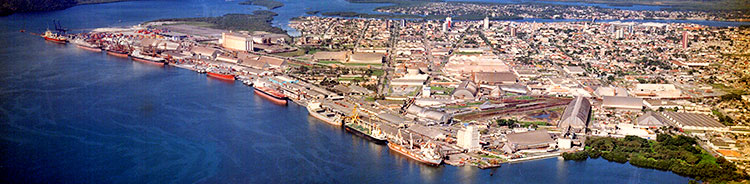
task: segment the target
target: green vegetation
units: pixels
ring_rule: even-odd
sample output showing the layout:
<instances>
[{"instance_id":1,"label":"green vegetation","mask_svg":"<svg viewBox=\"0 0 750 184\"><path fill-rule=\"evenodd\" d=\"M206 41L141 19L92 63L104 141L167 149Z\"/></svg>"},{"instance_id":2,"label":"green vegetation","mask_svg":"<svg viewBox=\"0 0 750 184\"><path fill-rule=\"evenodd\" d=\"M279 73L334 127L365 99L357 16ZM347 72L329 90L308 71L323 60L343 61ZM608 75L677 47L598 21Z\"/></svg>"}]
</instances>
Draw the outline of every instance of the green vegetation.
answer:
<instances>
[{"instance_id":1,"label":"green vegetation","mask_svg":"<svg viewBox=\"0 0 750 184\"><path fill-rule=\"evenodd\" d=\"M518 100L533 100L536 98L529 96L520 96L515 98Z\"/></svg>"},{"instance_id":2,"label":"green vegetation","mask_svg":"<svg viewBox=\"0 0 750 184\"><path fill-rule=\"evenodd\" d=\"M713 157L699 146L694 138L687 137L682 135L674 136L666 134L659 134L656 141L648 140L634 136L628 136L624 138L596 137L590 137L586 142L586 150L573 153L565 153L562 155L565 160L586 160L588 157L595 158L601 157L607 160L622 163L628 162L632 165L640 167L651 168L670 171L680 175L692 177L702 181L714 183L720 183L732 181L741 181L749 178L746 174L738 170L735 165L722 157L718 158Z\"/></svg>"},{"instance_id":3,"label":"green vegetation","mask_svg":"<svg viewBox=\"0 0 750 184\"><path fill-rule=\"evenodd\" d=\"M274 0L247 0L243 2L241 2L238 4L245 5L252 5L263 6L269 9L269 10L278 8L283 6L284 4L281 2Z\"/></svg>"},{"instance_id":4,"label":"green vegetation","mask_svg":"<svg viewBox=\"0 0 750 184\"><path fill-rule=\"evenodd\" d=\"M518 122L517 120L513 119L498 119L497 121L496 119L496 124L497 122L498 126L510 126L514 124L517 124Z\"/></svg>"},{"instance_id":5,"label":"green vegetation","mask_svg":"<svg viewBox=\"0 0 750 184\"><path fill-rule=\"evenodd\" d=\"M375 70L370 70L372 71L371 74L373 76L383 76L385 74L384 70L380 69L373 69Z\"/></svg>"},{"instance_id":6,"label":"green vegetation","mask_svg":"<svg viewBox=\"0 0 750 184\"><path fill-rule=\"evenodd\" d=\"M318 61L318 63L325 64L344 64L342 63L337 61L327 60L322 60Z\"/></svg>"},{"instance_id":7,"label":"green vegetation","mask_svg":"<svg viewBox=\"0 0 750 184\"><path fill-rule=\"evenodd\" d=\"M499 119L494 121L499 125L497 126L511 126L515 124L521 125L523 127L528 127L532 126L534 127L543 126L547 126L548 124L547 122L541 121L520 121L513 119Z\"/></svg>"},{"instance_id":8,"label":"green vegetation","mask_svg":"<svg viewBox=\"0 0 750 184\"><path fill-rule=\"evenodd\" d=\"M712 113L718 117L719 121L723 124L727 126L732 126L736 125L735 121L731 118L725 115L719 111L717 110L712 110Z\"/></svg>"},{"instance_id":9,"label":"green vegetation","mask_svg":"<svg viewBox=\"0 0 750 184\"><path fill-rule=\"evenodd\" d=\"M547 122L541 121L532 121L530 122L525 121L521 122L521 123L523 127L536 126L536 127L541 126L547 126L548 124Z\"/></svg>"},{"instance_id":10,"label":"green vegetation","mask_svg":"<svg viewBox=\"0 0 750 184\"><path fill-rule=\"evenodd\" d=\"M271 22L277 14L273 12L264 10L253 11L253 14L228 14L218 17L181 18L161 19L154 21L164 21L187 22L199 22L206 23L210 28L230 30L262 31L275 33L286 34L284 30L272 26Z\"/></svg>"},{"instance_id":11,"label":"green vegetation","mask_svg":"<svg viewBox=\"0 0 750 184\"><path fill-rule=\"evenodd\" d=\"M296 49L298 50L287 52L277 53L273 54L276 55L286 57L296 57L300 56L305 55L305 50L301 49Z\"/></svg>"},{"instance_id":12,"label":"green vegetation","mask_svg":"<svg viewBox=\"0 0 750 184\"><path fill-rule=\"evenodd\" d=\"M309 15L314 15L319 13L321 11L306 11L308 12L304 12Z\"/></svg>"}]
</instances>

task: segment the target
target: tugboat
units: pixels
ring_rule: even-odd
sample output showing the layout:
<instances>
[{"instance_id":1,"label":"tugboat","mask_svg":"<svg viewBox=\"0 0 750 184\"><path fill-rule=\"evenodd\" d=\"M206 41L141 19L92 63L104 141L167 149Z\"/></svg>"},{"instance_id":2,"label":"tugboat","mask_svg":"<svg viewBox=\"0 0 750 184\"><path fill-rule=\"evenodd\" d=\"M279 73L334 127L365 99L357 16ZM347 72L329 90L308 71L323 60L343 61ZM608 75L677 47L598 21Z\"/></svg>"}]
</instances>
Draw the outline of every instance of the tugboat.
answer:
<instances>
[{"instance_id":1,"label":"tugboat","mask_svg":"<svg viewBox=\"0 0 750 184\"><path fill-rule=\"evenodd\" d=\"M56 34L49 30L45 30L47 31L42 35L41 36L47 41L53 42L54 43L65 44L68 42L66 37Z\"/></svg>"},{"instance_id":2,"label":"tugboat","mask_svg":"<svg viewBox=\"0 0 750 184\"><path fill-rule=\"evenodd\" d=\"M438 151L438 146L435 144L430 142L428 143L422 143L418 145L418 149L413 148L415 147L411 138L411 132L410 135L410 140L408 145L404 144L401 138L401 134L400 129L398 133L399 140L395 141L399 143L389 142L388 145L389 149L408 157L416 161L433 166L437 166L441 164L443 160Z\"/></svg>"},{"instance_id":3,"label":"tugboat","mask_svg":"<svg viewBox=\"0 0 750 184\"><path fill-rule=\"evenodd\" d=\"M335 113L329 111L323 108L322 107L320 102L309 102L307 106L307 109L310 115L320 120L329 124L337 126L341 126L342 124L341 120L341 116Z\"/></svg>"}]
</instances>

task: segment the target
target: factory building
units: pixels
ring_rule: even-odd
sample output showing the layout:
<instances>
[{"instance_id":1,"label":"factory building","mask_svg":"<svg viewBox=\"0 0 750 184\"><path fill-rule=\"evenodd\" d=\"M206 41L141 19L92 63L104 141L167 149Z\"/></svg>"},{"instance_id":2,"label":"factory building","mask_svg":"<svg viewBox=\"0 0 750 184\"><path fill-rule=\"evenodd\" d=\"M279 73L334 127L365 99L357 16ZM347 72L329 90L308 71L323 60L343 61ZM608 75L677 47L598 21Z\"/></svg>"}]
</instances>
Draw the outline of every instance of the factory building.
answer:
<instances>
[{"instance_id":1,"label":"factory building","mask_svg":"<svg viewBox=\"0 0 750 184\"><path fill-rule=\"evenodd\" d=\"M588 99L583 97L579 96L569 103L564 112L558 125L564 132L584 132L587 127L590 113L591 111L591 104Z\"/></svg>"},{"instance_id":2,"label":"factory building","mask_svg":"<svg viewBox=\"0 0 750 184\"><path fill-rule=\"evenodd\" d=\"M244 35L232 32L223 32L222 34L222 38L220 42L223 48L236 51L243 51L247 52L249 51L253 51L253 38L249 36Z\"/></svg>"},{"instance_id":3,"label":"factory building","mask_svg":"<svg viewBox=\"0 0 750 184\"><path fill-rule=\"evenodd\" d=\"M457 145L462 148L468 151L472 152L481 150L480 140L480 136L479 131L476 126L472 125L469 125L458 131L457 136Z\"/></svg>"}]
</instances>

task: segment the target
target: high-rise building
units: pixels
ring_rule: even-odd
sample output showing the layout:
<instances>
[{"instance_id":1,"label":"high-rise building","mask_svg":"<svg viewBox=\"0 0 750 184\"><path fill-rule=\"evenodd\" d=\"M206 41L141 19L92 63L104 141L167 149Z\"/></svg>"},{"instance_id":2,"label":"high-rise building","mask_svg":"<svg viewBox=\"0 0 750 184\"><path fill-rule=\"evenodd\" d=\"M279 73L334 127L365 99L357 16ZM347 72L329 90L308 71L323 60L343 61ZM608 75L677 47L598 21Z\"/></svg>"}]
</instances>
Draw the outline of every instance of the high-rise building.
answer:
<instances>
[{"instance_id":1,"label":"high-rise building","mask_svg":"<svg viewBox=\"0 0 750 184\"><path fill-rule=\"evenodd\" d=\"M452 20L452 18L450 17L446 17L446 21L448 29L449 28L451 28Z\"/></svg>"},{"instance_id":2,"label":"high-rise building","mask_svg":"<svg viewBox=\"0 0 750 184\"><path fill-rule=\"evenodd\" d=\"M471 152L477 151L481 150L479 130L473 125L470 125L458 131L457 136L457 144L458 146Z\"/></svg>"},{"instance_id":3,"label":"high-rise building","mask_svg":"<svg viewBox=\"0 0 750 184\"><path fill-rule=\"evenodd\" d=\"M634 34L634 27L635 26L631 25L629 27L629 34L632 35Z\"/></svg>"},{"instance_id":4,"label":"high-rise building","mask_svg":"<svg viewBox=\"0 0 750 184\"><path fill-rule=\"evenodd\" d=\"M682 47L683 49L687 49L688 43L688 35L687 31L683 31L682 38Z\"/></svg>"},{"instance_id":5,"label":"high-rise building","mask_svg":"<svg viewBox=\"0 0 750 184\"><path fill-rule=\"evenodd\" d=\"M516 29L515 27L510 27L510 33L511 37L515 37L516 35L517 30Z\"/></svg>"},{"instance_id":6,"label":"high-rise building","mask_svg":"<svg viewBox=\"0 0 750 184\"><path fill-rule=\"evenodd\" d=\"M407 20L403 19L401 21L401 27L405 27L406 25L406 21Z\"/></svg>"},{"instance_id":7,"label":"high-rise building","mask_svg":"<svg viewBox=\"0 0 750 184\"><path fill-rule=\"evenodd\" d=\"M483 21L484 30L485 29L489 29L489 18L487 17L485 17Z\"/></svg>"},{"instance_id":8,"label":"high-rise building","mask_svg":"<svg viewBox=\"0 0 750 184\"><path fill-rule=\"evenodd\" d=\"M624 37L624 33L623 29L617 29L615 32L615 39L620 39Z\"/></svg>"},{"instance_id":9,"label":"high-rise building","mask_svg":"<svg viewBox=\"0 0 750 184\"><path fill-rule=\"evenodd\" d=\"M442 31L444 32L448 32L448 22L444 22L442 25Z\"/></svg>"}]
</instances>

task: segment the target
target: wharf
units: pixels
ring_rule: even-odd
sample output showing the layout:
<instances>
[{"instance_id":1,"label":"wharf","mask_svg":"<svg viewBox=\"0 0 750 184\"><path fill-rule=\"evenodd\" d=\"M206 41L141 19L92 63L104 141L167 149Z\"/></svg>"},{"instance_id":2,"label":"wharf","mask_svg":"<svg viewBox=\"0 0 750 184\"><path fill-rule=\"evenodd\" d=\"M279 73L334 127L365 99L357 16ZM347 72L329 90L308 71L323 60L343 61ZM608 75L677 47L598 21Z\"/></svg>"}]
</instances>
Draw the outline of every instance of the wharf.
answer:
<instances>
[{"instance_id":1,"label":"wharf","mask_svg":"<svg viewBox=\"0 0 750 184\"><path fill-rule=\"evenodd\" d=\"M561 153L563 152L556 152L554 153L541 155L528 157L515 159L511 159L504 163L516 163L528 161L535 160L543 159L548 158L561 156Z\"/></svg>"}]
</instances>

